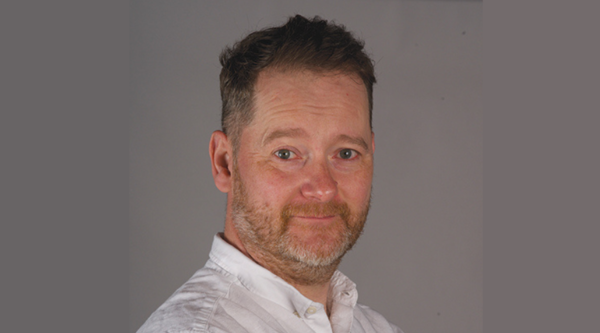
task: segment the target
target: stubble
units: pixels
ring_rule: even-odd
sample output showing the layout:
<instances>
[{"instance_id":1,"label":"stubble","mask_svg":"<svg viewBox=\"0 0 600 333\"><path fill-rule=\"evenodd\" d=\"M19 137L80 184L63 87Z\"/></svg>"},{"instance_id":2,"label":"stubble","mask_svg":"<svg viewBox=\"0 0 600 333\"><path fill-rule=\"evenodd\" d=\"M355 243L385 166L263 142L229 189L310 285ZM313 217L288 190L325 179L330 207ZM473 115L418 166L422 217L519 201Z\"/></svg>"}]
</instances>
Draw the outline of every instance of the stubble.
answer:
<instances>
[{"instance_id":1,"label":"stubble","mask_svg":"<svg viewBox=\"0 0 600 333\"><path fill-rule=\"evenodd\" d=\"M362 233L369 209L370 199L364 208L357 212L352 212L346 203L333 202L321 203L287 204L278 212L265 205L260 207L250 201L246 187L240 177L236 166L234 166L233 179L233 191L232 220L242 242L255 261L290 283L304 285L314 285L328 282L340 263L344 254L351 249ZM293 216L337 216L336 220L325 225L314 224L290 225ZM307 242L300 234L309 234L313 238L311 242ZM290 233L292 227L296 231Z\"/></svg>"}]
</instances>

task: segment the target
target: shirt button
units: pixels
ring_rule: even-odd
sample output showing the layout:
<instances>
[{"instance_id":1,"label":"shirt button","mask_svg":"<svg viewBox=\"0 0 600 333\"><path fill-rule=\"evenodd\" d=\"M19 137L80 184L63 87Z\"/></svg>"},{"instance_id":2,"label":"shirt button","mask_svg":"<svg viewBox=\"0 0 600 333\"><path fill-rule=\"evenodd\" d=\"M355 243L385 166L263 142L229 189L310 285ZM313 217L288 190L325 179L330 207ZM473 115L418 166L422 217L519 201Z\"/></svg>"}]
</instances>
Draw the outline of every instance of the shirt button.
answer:
<instances>
[{"instance_id":1,"label":"shirt button","mask_svg":"<svg viewBox=\"0 0 600 333\"><path fill-rule=\"evenodd\" d=\"M315 307L311 306L307 309L307 313L312 314L313 314L318 310Z\"/></svg>"},{"instance_id":2,"label":"shirt button","mask_svg":"<svg viewBox=\"0 0 600 333\"><path fill-rule=\"evenodd\" d=\"M299 319L300 317L300 316L297 311L293 311L295 312L293 314L297 316Z\"/></svg>"}]
</instances>

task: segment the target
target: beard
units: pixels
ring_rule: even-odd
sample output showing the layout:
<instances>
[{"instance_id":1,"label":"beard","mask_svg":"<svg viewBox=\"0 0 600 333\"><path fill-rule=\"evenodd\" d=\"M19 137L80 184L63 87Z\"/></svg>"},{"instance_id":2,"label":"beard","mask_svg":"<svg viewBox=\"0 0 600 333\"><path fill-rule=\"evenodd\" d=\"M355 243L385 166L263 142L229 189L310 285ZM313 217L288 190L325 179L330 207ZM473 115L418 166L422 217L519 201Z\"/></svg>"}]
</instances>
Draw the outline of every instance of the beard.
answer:
<instances>
[{"instance_id":1,"label":"beard","mask_svg":"<svg viewBox=\"0 0 600 333\"><path fill-rule=\"evenodd\" d=\"M239 173L235 169L233 179L232 221L244 245L259 263L283 278L304 285L328 281L340 262L345 253L351 249L362 233L370 205L370 196L365 207L354 213L346 203L335 202L294 204L288 203L280 211L270 208L268 204L258 206L252 203L243 182L239 177ZM293 216L336 216L333 220L326 223L303 223L293 220Z\"/></svg>"}]
</instances>

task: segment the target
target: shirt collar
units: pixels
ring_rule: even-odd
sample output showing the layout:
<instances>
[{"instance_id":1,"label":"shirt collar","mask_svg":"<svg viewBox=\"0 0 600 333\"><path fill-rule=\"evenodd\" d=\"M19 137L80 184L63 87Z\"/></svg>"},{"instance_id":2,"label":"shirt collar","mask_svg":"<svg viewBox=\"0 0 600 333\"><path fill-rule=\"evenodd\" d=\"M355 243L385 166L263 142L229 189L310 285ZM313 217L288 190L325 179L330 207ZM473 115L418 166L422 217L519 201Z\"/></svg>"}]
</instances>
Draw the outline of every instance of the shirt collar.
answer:
<instances>
[{"instance_id":1,"label":"shirt collar","mask_svg":"<svg viewBox=\"0 0 600 333\"><path fill-rule=\"evenodd\" d=\"M243 286L252 292L262 297L270 300L291 311L300 314L304 314L310 306L319 307L320 304L312 301L304 296L296 289L278 276L253 261L223 239L221 234L217 234L214 238L209 258L217 265L237 278ZM332 312L337 308L336 304L354 308L358 297L355 284L341 272L336 271L331 280L331 285L328 299L332 304Z\"/></svg>"}]
</instances>

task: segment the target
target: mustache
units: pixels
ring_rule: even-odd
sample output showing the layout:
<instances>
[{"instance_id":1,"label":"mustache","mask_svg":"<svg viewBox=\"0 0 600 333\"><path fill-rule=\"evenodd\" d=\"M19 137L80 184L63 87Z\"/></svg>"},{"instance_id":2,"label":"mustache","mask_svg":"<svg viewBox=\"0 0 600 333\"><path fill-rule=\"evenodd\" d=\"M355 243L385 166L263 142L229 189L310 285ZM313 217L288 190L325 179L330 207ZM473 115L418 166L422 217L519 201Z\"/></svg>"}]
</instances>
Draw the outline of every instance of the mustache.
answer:
<instances>
[{"instance_id":1,"label":"mustache","mask_svg":"<svg viewBox=\"0 0 600 333\"><path fill-rule=\"evenodd\" d=\"M326 203L314 203L292 204L288 204L284 206L281 212L281 218L283 221L287 221L294 216L309 216L313 217L340 216L346 222L351 213L349 206L345 203L333 202L328 202Z\"/></svg>"}]
</instances>

